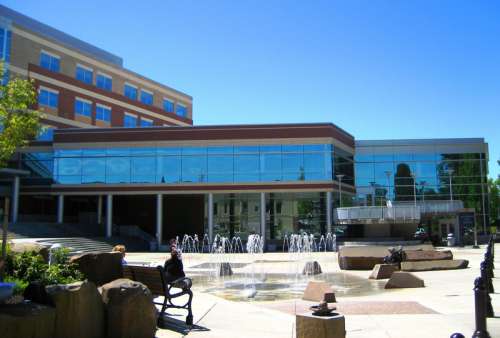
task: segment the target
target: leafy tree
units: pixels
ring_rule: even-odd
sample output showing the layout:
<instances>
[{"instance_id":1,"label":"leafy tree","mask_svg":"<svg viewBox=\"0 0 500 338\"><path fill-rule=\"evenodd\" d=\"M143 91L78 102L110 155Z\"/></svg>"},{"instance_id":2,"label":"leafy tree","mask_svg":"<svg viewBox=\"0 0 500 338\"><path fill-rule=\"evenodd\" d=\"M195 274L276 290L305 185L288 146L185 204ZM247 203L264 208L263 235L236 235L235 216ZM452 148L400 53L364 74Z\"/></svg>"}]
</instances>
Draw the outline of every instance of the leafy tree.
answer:
<instances>
[{"instance_id":1,"label":"leafy tree","mask_svg":"<svg viewBox=\"0 0 500 338\"><path fill-rule=\"evenodd\" d=\"M500 217L500 177L495 180L490 178L488 181L489 205L490 218L490 222L492 226L500 226L498 218Z\"/></svg>"},{"instance_id":2,"label":"leafy tree","mask_svg":"<svg viewBox=\"0 0 500 338\"><path fill-rule=\"evenodd\" d=\"M0 139L0 168L6 167L8 161L18 148L26 146L30 140L34 139L40 130L39 113L30 109L35 102L36 96L36 92L32 81L19 78L13 78L5 85L0 85L0 126L1 130ZM0 63L0 74L3 74L3 65Z\"/></svg>"}]
</instances>

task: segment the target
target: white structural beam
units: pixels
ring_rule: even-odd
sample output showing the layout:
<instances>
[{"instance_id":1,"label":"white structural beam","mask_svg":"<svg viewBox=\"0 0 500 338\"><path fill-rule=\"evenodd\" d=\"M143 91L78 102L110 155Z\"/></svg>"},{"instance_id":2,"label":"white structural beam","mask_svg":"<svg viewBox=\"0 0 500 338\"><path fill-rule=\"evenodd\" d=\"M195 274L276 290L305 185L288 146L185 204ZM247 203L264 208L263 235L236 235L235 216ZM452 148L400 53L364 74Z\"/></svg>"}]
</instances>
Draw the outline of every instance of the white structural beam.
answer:
<instances>
[{"instance_id":1,"label":"white structural beam","mask_svg":"<svg viewBox=\"0 0 500 338\"><path fill-rule=\"evenodd\" d=\"M57 200L58 198L57 216L57 223L62 224L64 220L64 195L60 194L62 195L58 195Z\"/></svg>"},{"instance_id":2,"label":"white structural beam","mask_svg":"<svg viewBox=\"0 0 500 338\"><path fill-rule=\"evenodd\" d=\"M162 243L162 238L163 218L163 195L161 194L157 194L156 199L156 238L159 250Z\"/></svg>"},{"instance_id":3,"label":"white structural beam","mask_svg":"<svg viewBox=\"0 0 500 338\"><path fill-rule=\"evenodd\" d=\"M207 205L208 211L208 235L211 243L213 239L213 193L209 193L208 196L208 207Z\"/></svg>"},{"instance_id":4,"label":"white structural beam","mask_svg":"<svg viewBox=\"0 0 500 338\"><path fill-rule=\"evenodd\" d=\"M13 223L17 223L18 219L19 199L20 181L20 180L19 176L15 176L14 179L12 186L12 221Z\"/></svg>"},{"instance_id":5,"label":"white structural beam","mask_svg":"<svg viewBox=\"0 0 500 338\"><path fill-rule=\"evenodd\" d=\"M330 191L326 192L326 221L327 233L331 233L332 231L332 193L333 192Z\"/></svg>"},{"instance_id":6,"label":"white structural beam","mask_svg":"<svg viewBox=\"0 0 500 338\"><path fill-rule=\"evenodd\" d=\"M265 248L266 228L266 206L265 193L261 191L260 196L260 219L261 231L261 235L263 239L264 244L264 248Z\"/></svg>"},{"instance_id":7,"label":"white structural beam","mask_svg":"<svg viewBox=\"0 0 500 338\"><path fill-rule=\"evenodd\" d=\"M111 237L112 235L112 231L113 211L113 195L109 194L107 195L106 210L106 237Z\"/></svg>"}]
</instances>

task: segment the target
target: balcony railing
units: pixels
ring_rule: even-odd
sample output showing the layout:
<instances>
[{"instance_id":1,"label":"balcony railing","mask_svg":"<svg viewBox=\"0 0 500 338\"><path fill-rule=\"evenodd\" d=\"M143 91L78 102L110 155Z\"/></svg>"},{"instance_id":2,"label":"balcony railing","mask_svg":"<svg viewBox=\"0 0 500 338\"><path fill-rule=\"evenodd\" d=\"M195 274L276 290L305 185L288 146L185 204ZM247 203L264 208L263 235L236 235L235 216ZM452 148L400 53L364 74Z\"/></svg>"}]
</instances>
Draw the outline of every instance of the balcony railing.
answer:
<instances>
[{"instance_id":1,"label":"balcony railing","mask_svg":"<svg viewBox=\"0 0 500 338\"><path fill-rule=\"evenodd\" d=\"M426 216L434 214L444 214L455 213L463 208L463 202L458 200L452 201L433 200L424 202L420 201L415 204L415 202L394 202L389 206L364 206L337 208L333 210L334 219L337 224L362 223L396 223L419 222L422 216Z\"/></svg>"}]
</instances>

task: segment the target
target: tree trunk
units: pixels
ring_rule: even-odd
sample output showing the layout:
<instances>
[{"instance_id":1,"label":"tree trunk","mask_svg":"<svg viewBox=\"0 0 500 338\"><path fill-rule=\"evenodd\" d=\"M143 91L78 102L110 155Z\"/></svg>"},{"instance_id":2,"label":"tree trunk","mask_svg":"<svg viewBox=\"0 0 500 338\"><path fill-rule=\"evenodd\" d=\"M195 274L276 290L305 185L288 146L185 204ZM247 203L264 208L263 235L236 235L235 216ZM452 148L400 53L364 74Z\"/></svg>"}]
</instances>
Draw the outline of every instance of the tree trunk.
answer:
<instances>
[{"instance_id":1,"label":"tree trunk","mask_svg":"<svg viewBox=\"0 0 500 338\"><path fill-rule=\"evenodd\" d=\"M0 281L4 281L4 275L6 258L7 252L6 253L7 247L7 234L9 215L10 201L9 197L6 197L5 200L4 207L3 224L2 228L3 232L2 237L2 254L0 262Z\"/></svg>"}]
</instances>

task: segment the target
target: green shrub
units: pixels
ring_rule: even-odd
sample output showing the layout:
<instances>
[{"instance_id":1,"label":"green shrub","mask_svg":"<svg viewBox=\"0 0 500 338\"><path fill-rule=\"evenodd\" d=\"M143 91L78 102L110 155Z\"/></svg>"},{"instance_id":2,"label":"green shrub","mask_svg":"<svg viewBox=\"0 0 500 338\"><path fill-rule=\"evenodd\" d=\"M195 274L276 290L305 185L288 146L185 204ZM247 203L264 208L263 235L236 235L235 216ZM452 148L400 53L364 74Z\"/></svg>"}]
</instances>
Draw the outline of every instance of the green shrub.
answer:
<instances>
[{"instance_id":1,"label":"green shrub","mask_svg":"<svg viewBox=\"0 0 500 338\"><path fill-rule=\"evenodd\" d=\"M43 258L39 253L32 251L12 255L12 262L10 267L8 273L12 278L27 282L40 281L43 285L60 284L66 284L78 281L83 280L83 276L74 263L68 263L69 251L63 248L52 250L52 264L46 264Z\"/></svg>"},{"instance_id":2,"label":"green shrub","mask_svg":"<svg viewBox=\"0 0 500 338\"><path fill-rule=\"evenodd\" d=\"M27 287L29 283L29 282L19 279L9 276L7 276L4 280L4 282L10 283L14 283L15 284L13 292L14 295L22 295Z\"/></svg>"}]
</instances>

